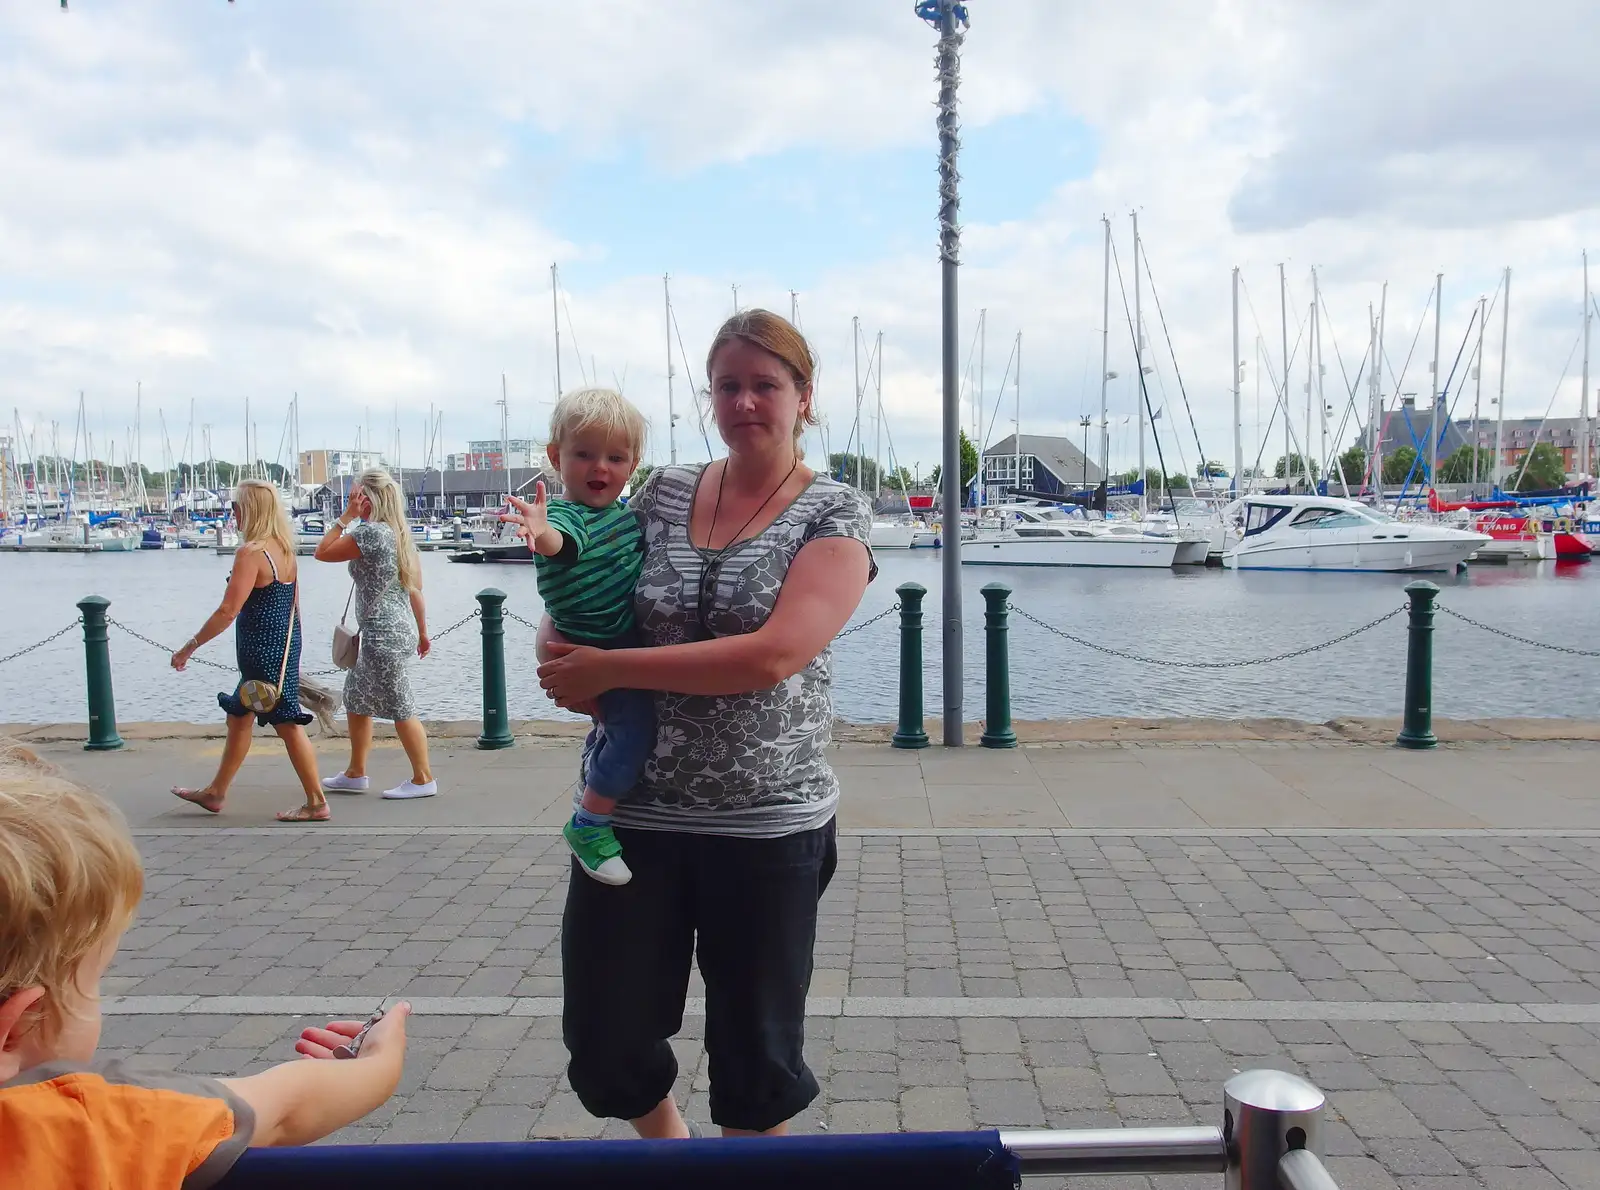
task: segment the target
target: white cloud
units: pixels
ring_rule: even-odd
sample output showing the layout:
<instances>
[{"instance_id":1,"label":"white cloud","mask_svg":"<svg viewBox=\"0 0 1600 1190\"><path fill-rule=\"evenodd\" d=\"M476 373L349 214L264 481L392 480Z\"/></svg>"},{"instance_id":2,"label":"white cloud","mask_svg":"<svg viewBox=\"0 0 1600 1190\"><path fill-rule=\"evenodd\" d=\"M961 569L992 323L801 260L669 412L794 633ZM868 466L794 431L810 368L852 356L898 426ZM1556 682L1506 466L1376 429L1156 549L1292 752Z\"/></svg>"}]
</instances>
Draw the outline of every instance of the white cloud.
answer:
<instances>
[{"instance_id":1,"label":"white cloud","mask_svg":"<svg viewBox=\"0 0 1600 1190\"><path fill-rule=\"evenodd\" d=\"M932 34L902 4L817 11L723 1L562 5L375 3L339 8L150 1L122 6L8 6L0 23L0 376L23 417L68 418L81 388L114 425L127 421L136 380L171 414L196 399L217 425L237 424L247 394L260 421L301 392L303 434L345 444L369 410L399 418L415 462L423 410L441 404L452 441L491 433L501 370L508 373L516 431L542 422L553 387L548 262L576 254L565 229L545 225L504 181L534 133L595 156L633 142L685 177L706 163L750 161L799 146L838 151L925 144L929 201L925 253L833 261L801 296L802 317L824 360L822 400L838 450L850 419L850 315L886 337L885 401L899 457L934 461L938 420L938 270L933 248ZM1024 330L1023 406L1028 427L1069 432L1098 401L1102 212L1112 213L1132 298L1126 211L1138 205L1152 269L1208 455L1229 457L1229 268L1238 262L1276 355L1276 262L1284 260L1302 312L1315 262L1347 364L1364 352L1366 306L1390 280L1390 357L1400 366L1435 271L1445 275L1446 367L1477 298L1514 266L1509 410L1544 412L1579 324L1578 250L1594 236L1600 153L1584 127L1598 96L1584 57L1600 18L1576 0L1508 11L1486 4L1437 11L1384 4L1155 3L1129 8L979 2L964 57L963 118L969 127L1050 104L1088 123L1100 150L1092 175L1065 182L1027 219L967 227L961 275L964 358L979 306L989 309L989 385L997 383L1015 330ZM669 268L691 369L678 375L680 450L700 436L686 397L703 345L731 303L726 278L702 276L665 241L652 256L622 263L637 275L570 292L572 328L602 381L618 377L651 414L665 456L665 372L660 273ZM787 310L789 277L776 276L760 242L750 244L740 299ZM1145 306L1168 428L1181 400L1147 285ZM1110 366L1131 377L1129 334L1113 282ZM1432 330L1425 330L1405 387L1424 387ZM1577 409L1575 375L1559 390L1558 413ZM1133 407L1126 379L1112 387L1118 417ZM1252 360L1255 329L1247 308L1242 356ZM566 379L577 378L566 316ZM1498 355L1498 317L1487 348L1491 375Z\"/></svg>"}]
</instances>

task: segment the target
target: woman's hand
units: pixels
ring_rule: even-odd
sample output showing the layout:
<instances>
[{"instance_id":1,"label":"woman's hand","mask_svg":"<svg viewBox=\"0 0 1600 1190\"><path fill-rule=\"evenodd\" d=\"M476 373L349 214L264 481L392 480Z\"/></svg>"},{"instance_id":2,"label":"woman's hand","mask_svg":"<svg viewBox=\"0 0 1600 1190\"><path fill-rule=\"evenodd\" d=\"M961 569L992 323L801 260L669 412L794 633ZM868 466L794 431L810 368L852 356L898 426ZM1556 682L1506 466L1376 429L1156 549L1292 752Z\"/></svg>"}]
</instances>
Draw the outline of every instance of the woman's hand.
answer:
<instances>
[{"instance_id":1,"label":"woman's hand","mask_svg":"<svg viewBox=\"0 0 1600 1190\"><path fill-rule=\"evenodd\" d=\"M360 519L368 508L369 504L362 489L352 484L341 519L348 520Z\"/></svg>"},{"instance_id":2,"label":"woman's hand","mask_svg":"<svg viewBox=\"0 0 1600 1190\"><path fill-rule=\"evenodd\" d=\"M193 645L187 645L172 654L170 664L173 669L180 672L184 671L188 662L192 656L194 651Z\"/></svg>"},{"instance_id":3,"label":"woman's hand","mask_svg":"<svg viewBox=\"0 0 1600 1190\"><path fill-rule=\"evenodd\" d=\"M550 659L539 666L537 672L541 686L549 697L564 709L593 714L593 701L601 694L616 687L613 652L592 647L561 642L550 642L546 649Z\"/></svg>"},{"instance_id":4,"label":"woman's hand","mask_svg":"<svg viewBox=\"0 0 1600 1190\"><path fill-rule=\"evenodd\" d=\"M431 640L425 633L419 632L419 639L417 649L417 654L419 659L427 657L431 650Z\"/></svg>"}]
</instances>

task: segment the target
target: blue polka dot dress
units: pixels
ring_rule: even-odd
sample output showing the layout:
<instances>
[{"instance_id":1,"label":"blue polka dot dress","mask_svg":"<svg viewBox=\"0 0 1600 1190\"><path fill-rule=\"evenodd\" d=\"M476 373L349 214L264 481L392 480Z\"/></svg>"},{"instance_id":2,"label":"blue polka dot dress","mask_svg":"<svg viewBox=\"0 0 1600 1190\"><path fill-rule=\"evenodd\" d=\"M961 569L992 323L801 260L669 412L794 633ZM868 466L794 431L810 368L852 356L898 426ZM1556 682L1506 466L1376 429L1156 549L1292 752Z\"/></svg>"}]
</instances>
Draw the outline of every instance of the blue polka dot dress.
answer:
<instances>
[{"instance_id":1,"label":"blue polka dot dress","mask_svg":"<svg viewBox=\"0 0 1600 1190\"><path fill-rule=\"evenodd\" d=\"M240 685L248 679L276 683L283 663L284 640L294 613L295 584L278 581L275 563L266 553L274 578L270 584L253 589L235 621L236 658L241 677ZM301 644L300 624L296 618L280 700L270 713L256 715L258 725L265 726L287 723L309 724L314 717L304 712L299 703L299 663ZM219 705L231 717L250 713L240 700L237 685L233 692L217 694Z\"/></svg>"}]
</instances>

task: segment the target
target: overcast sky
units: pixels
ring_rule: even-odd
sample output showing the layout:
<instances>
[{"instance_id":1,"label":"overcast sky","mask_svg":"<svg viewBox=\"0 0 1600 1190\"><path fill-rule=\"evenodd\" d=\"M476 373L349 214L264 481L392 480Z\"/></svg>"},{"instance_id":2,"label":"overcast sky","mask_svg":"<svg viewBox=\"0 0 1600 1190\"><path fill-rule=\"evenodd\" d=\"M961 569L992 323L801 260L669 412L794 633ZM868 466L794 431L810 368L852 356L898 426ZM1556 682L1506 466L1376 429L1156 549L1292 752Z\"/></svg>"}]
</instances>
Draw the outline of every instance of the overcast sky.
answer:
<instances>
[{"instance_id":1,"label":"overcast sky","mask_svg":"<svg viewBox=\"0 0 1600 1190\"><path fill-rule=\"evenodd\" d=\"M668 272L686 360L676 354L680 459L707 457L684 373L701 382L705 345L734 300L789 311L791 290L822 362L819 396L832 449L843 450L853 419L852 315L868 343L882 331L884 428L906 466L937 461L939 381L934 34L905 1L813 6L732 0L429 3L422 0L71 0L13 0L0 6L0 408L27 428L72 423L81 389L99 454L110 436L123 454L142 383L145 461L161 461L158 409L178 455L193 407L224 457L241 457L246 397L265 457L275 458L291 394L300 393L302 446L354 447L358 433L419 465L429 405L443 408L445 450L498 434L501 373L507 377L512 435L541 434L555 389L550 263L561 266L562 381L618 383L652 418L651 458L668 455L663 274ZM1070 432L1099 409L1103 213L1110 215L1129 304L1133 297L1130 211L1137 209L1149 263L1144 308L1168 465L1231 457L1230 269L1242 267L1245 461L1255 460L1271 410L1273 377L1255 365L1258 324L1277 373L1281 348L1277 263L1286 262L1292 351L1308 314L1315 265L1325 303L1325 397L1339 421L1367 347L1367 311L1388 281L1387 391L1428 393L1433 275L1443 272L1443 374L1448 375L1480 296L1495 298L1502 267L1512 267L1507 414L1578 413L1583 248L1597 246L1600 9L1583 0L1495 3L973 0L963 67L961 357L986 307L989 439L1010 433L1015 392L994 403L1018 331L1022 331L1021 416L1025 432ZM1115 275L1110 326L1113 463L1133 459L1131 333ZM1483 414L1499 380L1500 306L1485 343ZM1305 418L1304 348L1291 364L1290 403ZM1268 464L1282 451L1281 421L1263 451Z\"/></svg>"}]
</instances>

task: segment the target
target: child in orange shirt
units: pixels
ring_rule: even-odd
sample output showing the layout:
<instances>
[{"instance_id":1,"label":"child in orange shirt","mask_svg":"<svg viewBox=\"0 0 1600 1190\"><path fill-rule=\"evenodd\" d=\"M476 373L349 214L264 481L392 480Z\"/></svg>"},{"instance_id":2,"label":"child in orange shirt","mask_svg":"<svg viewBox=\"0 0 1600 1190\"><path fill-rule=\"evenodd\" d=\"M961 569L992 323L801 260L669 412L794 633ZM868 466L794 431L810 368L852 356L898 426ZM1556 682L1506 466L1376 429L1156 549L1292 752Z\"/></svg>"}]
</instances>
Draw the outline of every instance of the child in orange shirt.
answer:
<instances>
[{"instance_id":1,"label":"child in orange shirt","mask_svg":"<svg viewBox=\"0 0 1600 1190\"><path fill-rule=\"evenodd\" d=\"M168 1071L142 1071L118 1061L94 1061L101 1028L99 985L142 894L142 865L120 814L103 799L37 768L23 775L0 754L0 1186L45 1190L109 1187L131 1190L202 1190L223 1176L247 1147L308 1144L365 1115L390 1098L402 1072L407 1004L392 1009L366 1033L355 1060L293 1061L245 1078L219 1080ZM325 1059L360 1031L361 1022L335 1022L326 1029L307 1028L295 1047L306 1058Z\"/></svg>"}]
</instances>

